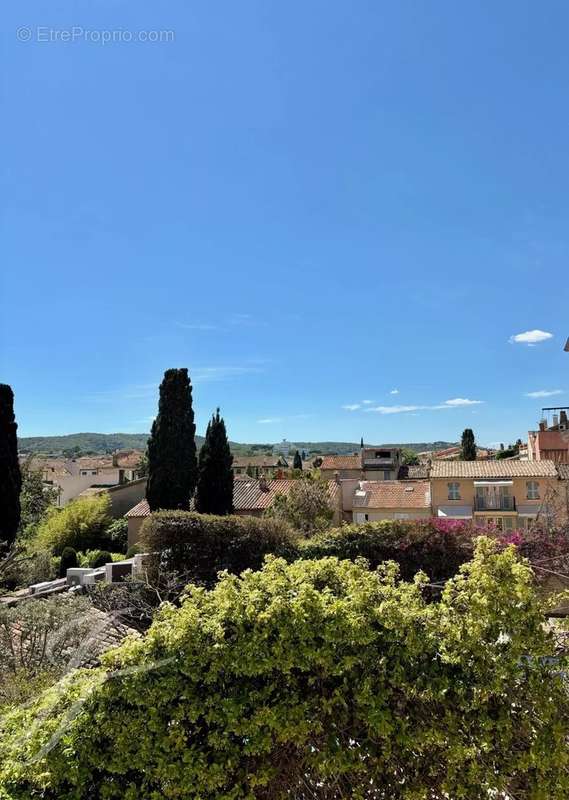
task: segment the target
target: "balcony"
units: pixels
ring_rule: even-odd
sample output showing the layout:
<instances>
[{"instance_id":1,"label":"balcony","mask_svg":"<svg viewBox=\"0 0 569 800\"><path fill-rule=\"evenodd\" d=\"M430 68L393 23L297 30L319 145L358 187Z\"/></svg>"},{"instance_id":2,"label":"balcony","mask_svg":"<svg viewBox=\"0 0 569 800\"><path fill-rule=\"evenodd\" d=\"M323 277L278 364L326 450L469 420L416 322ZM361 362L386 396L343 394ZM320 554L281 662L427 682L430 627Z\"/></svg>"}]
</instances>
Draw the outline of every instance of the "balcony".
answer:
<instances>
[{"instance_id":1,"label":"balcony","mask_svg":"<svg viewBox=\"0 0 569 800\"><path fill-rule=\"evenodd\" d=\"M516 504L515 497L508 495L493 495L489 496L475 496L474 501L474 512L494 512L499 511L516 512Z\"/></svg>"},{"instance_id":2,"label":"balcony","mask_svg":"<svg viewBox=\"0 0 569 800\"><path fill-rule=\"evenodd\" d=\"M391 458L364 458L363 463L364 469L394 469L394 459L390 457Z\"/></svg>"}]
</instances>

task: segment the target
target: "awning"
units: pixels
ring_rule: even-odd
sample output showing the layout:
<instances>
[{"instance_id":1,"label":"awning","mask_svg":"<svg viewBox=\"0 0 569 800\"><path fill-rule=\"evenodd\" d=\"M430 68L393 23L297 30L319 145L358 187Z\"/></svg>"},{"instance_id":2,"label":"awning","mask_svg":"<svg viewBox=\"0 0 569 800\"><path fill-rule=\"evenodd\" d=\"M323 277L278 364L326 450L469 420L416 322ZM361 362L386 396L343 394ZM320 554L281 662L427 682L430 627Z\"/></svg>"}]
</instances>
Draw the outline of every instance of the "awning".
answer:
<instances>
[{"instance_id":1,"label":"awning","mask_svg":"<svg viewBox=\"0 0 569 800\"><path fill-rule=\"evenodd\" d=\"M513 480L488 480L486 481L474 481L474 486L482 486L486 487L495 486L513 486Z\"/></svg>"},{"instance_id":2,"label":"awning","mask_svg":"<svg viewBox=\"0 0 569 800\"><path fill-rule=\"evenodd\" d=\"M536 517L538 514L547 515L550 513L550 509L540 505L536 505L522 504L517 506L518 515L525 517Z\"/></svg>"},{"instance_id":3,"label":"awning","mask_svg":"<svg viewBox=\"0 0 569 800\"><path fill-rule=\"evenodd\" d=\"M472 506L439 506L437 513L438 517L458 519L472 518Z\"/></svg>"}]
</instances>

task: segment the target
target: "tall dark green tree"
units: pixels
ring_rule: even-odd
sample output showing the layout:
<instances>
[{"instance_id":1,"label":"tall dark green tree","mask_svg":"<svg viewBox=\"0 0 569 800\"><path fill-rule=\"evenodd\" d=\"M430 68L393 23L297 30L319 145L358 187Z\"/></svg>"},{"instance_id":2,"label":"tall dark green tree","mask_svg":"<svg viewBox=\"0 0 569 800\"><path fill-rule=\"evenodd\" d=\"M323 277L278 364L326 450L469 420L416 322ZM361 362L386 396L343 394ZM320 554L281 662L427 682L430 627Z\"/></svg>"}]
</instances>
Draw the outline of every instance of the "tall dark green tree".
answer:
<instances>
[{"instance_id":1,"label":"tall dark green tree","mask_svg":"<svg viewBox=\"0 0 569 800\"><path fill-rule=\"evenodd\" d=\"M201 513L223 515L231 514L233 510L233 477L232 466L233 458L231 454L224 421L218 409L208 424L204 443L200 451L198 469L198 479L196 495L196 510Z\"/></svg>"},{"instance_id":2,"label":"tall dark green tree","mask_svg":"<svg viewBox=\"0 0 569 800\"><path fill-rule=\"evenodd\" d=\"M476 446L474 434L472 429L468 428L463 431L461 442L461 459L468 461L476 461Z\"/></svg>"},{"instance_id":3,"label":"tall dark green tree","mask_svg":"<svg viewBox=\"0 0 569 800\"><path fill-rule=\"evenodd\" d=\"M11 387L0 383L0 547L6 543L10 545L14 541L19 527L21 514L20 497L22 481L18 456L17 433L17 426L14 413L14 396Z\"/></svg>"},{"instance_id":4,"label":"tall dark green tree","mask_svg":"<svg viewBox=\"0 0 569 800\"><path fill-rule=\"evenodd\" d=\"M158 414L153 423L150 437L148 441L148 475L146 495L151 510L164 509L177 509L188 510L197 482L197 464L194 416L192 404L192 389L187 368L167 370L160 386Z\"/></svg>"},{"instance_id":5,"label":"tall dark green tree","mask_svg":"<svg viewBox=\"0 0 569 800\"><path fill-rule=\"evenodd\" d=\"M293 461L293 468L296 469L302 470L303 468L302 459L298 450L296 450Z\"/></svg>"}]
</instances>

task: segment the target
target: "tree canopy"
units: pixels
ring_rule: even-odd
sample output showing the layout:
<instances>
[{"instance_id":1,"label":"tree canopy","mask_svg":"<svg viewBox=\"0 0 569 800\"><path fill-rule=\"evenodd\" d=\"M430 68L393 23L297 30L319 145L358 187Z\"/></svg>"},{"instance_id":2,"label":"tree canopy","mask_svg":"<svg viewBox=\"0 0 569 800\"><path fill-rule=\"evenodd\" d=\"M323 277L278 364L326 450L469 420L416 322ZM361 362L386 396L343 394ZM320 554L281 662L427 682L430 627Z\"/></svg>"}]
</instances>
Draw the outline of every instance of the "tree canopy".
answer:
<instances>
[{"instance_id":1,"label":"tree canopy","mask_svg":"<svg viewBox=\"0 0 569 800\"><path fill-rule=\"evenodd\" d=\"M463 431L461 442L461 459L468 461L475 461L477 454L475 439L472 429L468 428Z\"/></svg>"},{"instance_id":2,"label":"tree canopy","mask_svg":"<svg viewBox=\"0 0 569 800\"><path fill-rule=\"evenodd\" d=\"M204 443L200 451L198 465L198 477L196 495L196 508L198 512L219 515L231 514L233 510L233 473L232 468L233 458L231 454L227 437L225 423L218 408L208 424Z\"/></svg>"},{"instance_id":3,"label":"tree canopy","mask_svg":"<svg viewBox=\"0 0 569 800\"><path fill-rule=\"evenodd\" d=\"M146 495L151 510L164 509L188 509L197 483L197 465L194 416L192 401L192 389L187 368L167 370L160 386L158 414L153 423L150 437L148 441L148 477Z\"/></svg>"},{"instance_id":4,"label":"tree canopy","mask_svg":"<svg viewBox=\"0 0 569 800\"><path fill-rule=\"evenodd\" d=\"M22 481L18 456L17 433L17 425L14 412L14 396L11 387L5 384L0 384L0 547L2 543L10 545L16 537L19 528L21 515L20 494Z\"/></svg>"}]
</instances>

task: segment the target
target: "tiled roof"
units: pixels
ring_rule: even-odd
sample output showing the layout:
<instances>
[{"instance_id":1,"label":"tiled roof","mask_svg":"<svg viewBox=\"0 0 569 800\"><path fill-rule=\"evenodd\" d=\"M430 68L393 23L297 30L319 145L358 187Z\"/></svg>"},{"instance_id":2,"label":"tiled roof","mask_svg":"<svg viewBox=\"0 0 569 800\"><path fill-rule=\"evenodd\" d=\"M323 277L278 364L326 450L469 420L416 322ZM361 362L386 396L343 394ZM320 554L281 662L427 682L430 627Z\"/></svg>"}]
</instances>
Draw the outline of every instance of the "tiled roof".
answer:
<instances>
[{"instance_id":1,"label":"tiled roof","mask_svg":"<svg viewBox=\"0 0 569 800\"><path fill-rule=\"evenodd\" d=\"M259 480L241 481L235 482L233 496L234 509L237 511L262 510L270 507L274 501L277 494L288 495L296 480L288 479L274 479L266 482L266 490L261 490Z\"/></svg>"},{"instance_id":2,"label":"tiled roof","mask_svg":"<svg viewBox=\"0 0 569 800\"><path fill-rule=\"evenodd\" d=\"M258 456L252 456L234 457L233 462L233 467L245 468L249 466L261 468L275 468L279 466L286 466L286 461L282 456L276 455L262 455Z\"/></svg>"},{"instance_id":3,"label":"tiled roof","mask_svg":"<svg viewBox=\"0 0 569 800\"><path fill-rule=\"evenodd\" d=\"M557 470L560 478L564 480L569 480L569 464L557 464Z\"/></svg>"},{"instance_id":4,"label":"tiled roof","mask_svg":"<svg viewBox=\"0 0 569 800\"><path fill-rule=\"evenodd\" d=\"M253 479L234 481L233 498L235 512L261 511L270 507L278 494L287 495L297 481L293 479L278 479L266 481L266 489L261 489L259 480ZM130 518L134 517L138 518L150 516L150 511L147 500L144 499L126 513L125 517ZM331 504L337 498L341 487L334 481L328 481L328 492Z\"/></svg>"},{"instance_id":5,"label":"tiled roof","mask_svg":"<svg viewBox=\"0 0 569 800\"><path fill-rule=\"evenodd\" d=\"M119 613L107 613L93 607L87 614L88 624L88 629L79 653L80 660L76 667L97 667L100 663L100 656L106 651L120 645L128 634L137 638L141 635L137 630L129 626Z\"/></svg>"},{"instance_id":6,"label":"tiled roof","mask_svg":"<svg viewBox=\"0 0 569 800\"><path fill-rule=\"evenodd\" d=\"M361 481L354 494L353 506L380 509L429 509L431 505L430 485L428 481Z\"/></svg>"},{"instance_id":7,"label":"tiled roof","mask_svg":"<svg viewBox=\"0 0 569 800\"><path fill-rule=\"evenodd\" d=\"M498 460L494 461L433 461L430 473L432 479L443 478L469 478L474 479L489 478L544 477L556 478L557 474L554 462L550 461L515 461Z\"/></svg>"},{"instance_id":8,"label":"tiled roof","mask_svg":"<svg viewBox=\"0 0 569 800\"><path fill-rule=\"evenodd\" d=\"M361 457L358 453L357 455L334 455L324 456L322 462L320 469L327 470L344 470L346 469L357 470L361 469Z\"/></svg>"},{"instance_id":9,"label":"tiled roof","mask_svg":"<svg viewBox=\"0 0 569 800\"><path fill-rule=\"evenodd\" d=\"M117 467L124 469L136 469L139 465L143 455L142 451L129 451L131 452L120 453L116 453L114 457Z\"/></svg>"},{"instance_id":10,"label":"tiled roof","mask_svg":"<svg viewBox=\"0 0 569 800\"><path fill-rule=\"evenodd\" d=\"M425 464L420 464L418 465L402 465L399 469L398 480L422 480L429 478L429 467Z\"/></svg>"},{"instance_id":11,"label":"tiled roof","mask_svg":"<svg viewBox=\"0 0 569 800\"><path fill-rule=\"evenodd\" d=\"M125 514L125 518L136 517L145 517L150 516L151 512L147 500L143 499L136 505Z\"/></svg>"}]
</instances>

